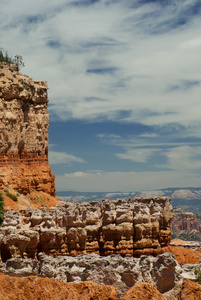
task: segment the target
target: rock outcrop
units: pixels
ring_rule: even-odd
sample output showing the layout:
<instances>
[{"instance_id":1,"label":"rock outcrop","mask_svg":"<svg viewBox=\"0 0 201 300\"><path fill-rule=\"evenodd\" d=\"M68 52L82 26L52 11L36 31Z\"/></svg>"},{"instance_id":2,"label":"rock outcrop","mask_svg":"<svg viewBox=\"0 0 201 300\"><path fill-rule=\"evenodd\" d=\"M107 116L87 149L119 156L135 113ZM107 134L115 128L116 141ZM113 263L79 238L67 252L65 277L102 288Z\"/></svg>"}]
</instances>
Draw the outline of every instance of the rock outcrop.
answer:
<instances>
[{"instance_id":1,"label":"rock outcrop","mask_svg":"<svg viewBox=\"0 0 201 300\"><path fill-rule=\"evenodd\" d=\"M123 299L124 300L143 300L147 299L152 300L165 300L165 299L162 295L152 284L148 283L141 283L132 287L126 294Z\"/></svg>"},{"instance_id":2,"label":"rock outcrop","mask_svg":"<svg viewBox=\"0 0 201 300\"><path fill-rule=\"evenodd\" d=\"M4 262L9 258L17 256L35 258L40 251L52 256L61 255L69 255L74 256L85 253L97 253L101 255L120 254L124 256L128 254L136 257L142 254L152 254L156 255L162 252L161 247L167 246L170 241L170 231L169 226L172 215L172 207L168 198L159 198L136 198L127 200L103 200L102 203L96 202L83 203L79 204L61 202L55 207L51 207L49 210L29 209L22 211L6 211L3 225L0 229L1 258Z\"/></svg>"},{"instance_id":3,"label":"rock outcrop","mask_svg":"<svg viewBox=\"0 0 201 300\"><path fill-rule=\"evenodd\" d=\"M174 209L173 212L173 218L170 226L171 228L172 236L173 238L177 238L188 241L200 241L201 237L201 217L196 214L192 212L187 212L181 209Z\"/></svg>"},{"instance_id":4,"label":"rock outcrop","mask_svg":"<svg viewBox=\"0 0 201 300\"><path fill-rule=\"evenodd\" d=\"M197 300L201 299L201 285L197 283L193 282L189 280L185 280L183 284L183 286L181 292L179 296L179 300Z\"/></svg>"},{"instance_id":5,"label":"rock outcrop","mask_svg":"<svg viewBox=\"0 0 201 300\"><path fill-rule=\"evenodd\" d=\"M38 259L39 260L18 258L12 258L3 263L0 264L0 271L7 275L19 277L24 277L32 275L47 278L53 278L69 282L79 282L92 281L97 284L111 285L117 290L118 299L122 299L126 292L132 287L137 284L144 282L150 283L155 286L158 291L167 299L176 299L181 289L183 280L182 271L186 276L190 277L193 269L192 266L183 270L176 261L173 255L169 253L162 254L156 257L143 255L139 258L127 257L124 258L119 255L100 256L97 254L86 254L75 257L67 256L58 256L54 258L39 252Z\"/></svg>"},{"instance_id":6,"label":"rock outcrop","mask_svg":"<svg viewBox=\"0 0 201 300\"><path fill-rule=\"evenodd\" d=\"M54 177L48 163L48 134L49 120L47 106L48 102L47 89L48 89L46 81L35 81L28 77L16 71L16 65L8 65L2 62L0 65L0 188L5 187L11 187L23 193L28 193L33 189L55 195L55 186Z\"/></svg>"},{"instance_id":7,"label":"rock outcrop","mask_svg":"<svg viewBox=\"0 0 201 300\"><path fill-rule=\"evenodd\" d=\"M164 247L163 246L162 251L165 252L173 253L177 261L180 265L189 264L198 264L201 258L201 253L197 251L189 249L187 249L183 247L174 246L168 245L170 246Z\"/></svg>"},{"instance_id":8,"label":"rock outcrop","mask_svg":"<svg viewBox=\"0 0 201 300\"><path fill-rule=\"evenodd\" d=\"M114 287L102 285L98 285L92 282L71 283L67 283L56 279L43 278L32 276L27 278L11 277L0 273L0 283L1 287L0 292L0 299L9 300L25 300L29 299L58 300L93 300L117 300L117 295Z\"/></svg>"}]
</instances>

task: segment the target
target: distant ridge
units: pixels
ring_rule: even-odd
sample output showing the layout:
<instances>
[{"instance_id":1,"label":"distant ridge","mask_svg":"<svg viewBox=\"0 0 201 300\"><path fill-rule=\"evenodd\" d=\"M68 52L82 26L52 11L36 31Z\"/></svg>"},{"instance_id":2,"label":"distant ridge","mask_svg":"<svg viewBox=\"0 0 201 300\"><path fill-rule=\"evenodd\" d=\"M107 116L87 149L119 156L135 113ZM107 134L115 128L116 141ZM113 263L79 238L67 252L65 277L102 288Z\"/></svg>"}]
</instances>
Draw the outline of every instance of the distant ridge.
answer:
<instances>
[{"instance_id":1,"label":"distant ridge","mask_svg":"<svg viewBox=\"0 0 201 300\"><path fill-rule=\"evenodd\" d=\"M171 198L172 202L173 208L181 208L186 211L190 211L201 215L201 187L175 187L173 188L167 188L150 191L132 192L87 192L65 191L58 191L57 194L58 197L65 201L72 202L78 202L78 203L86 201L86 202L93 201L100 201L103 199L108 199L113 200L118 198L122 199L126 199L136 197L162 196Z\"/></svg>"}]
</instances>

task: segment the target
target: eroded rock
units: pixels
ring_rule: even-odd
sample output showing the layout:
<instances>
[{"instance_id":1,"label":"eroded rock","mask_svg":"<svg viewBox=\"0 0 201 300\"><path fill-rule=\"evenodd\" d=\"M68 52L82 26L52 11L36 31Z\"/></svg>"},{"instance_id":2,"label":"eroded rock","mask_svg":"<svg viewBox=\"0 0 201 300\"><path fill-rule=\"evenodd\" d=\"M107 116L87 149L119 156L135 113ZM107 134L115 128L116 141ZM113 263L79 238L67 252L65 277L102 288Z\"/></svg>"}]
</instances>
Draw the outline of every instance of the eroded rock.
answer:
<instances>
[{"instance_id":1,"label":"eroded rock","mask_svg":"<svg viewBox=\"0 0 201 300\"><path fill-rule=\"evenodd\" d=\"M1 264L0 271L8 275L17 276L29 276L33 274L39 276L46 278L54 278L69 282L73 282L92 281L97 284L112 285L117 290L118 298L122 299L125 293L133 286L142 282L146 282L150 283L156 287L156 289L162 293L166 299L177 299L173 297L178 294L181 288L183 279L182 274L182 269L177 263L173 255L169 253L162 254L157 257L149 256L143 256L140 258L126 257L124 258L119 255L100 256L97 254L90 254L80 255L76 257L62 256L53 257L40 253L38 256L38 261L33 259L12 258Z\"/></svg>"},{"instance_id":2,"label":"eroded rock","mask_svg":"<svg viewBox=\"0 0 201 300\"><path fill-rule=\"evenodd\" d=\"M81 203L82 204L61 202L55 207L51 207L48 211L44 209L28 209L20 212L6 211L3 225L0 229L1 256L3 261L10 257L20 256L32 258L36 257L39 252L43 252L49 255L69 255L74 256L85 253L97 253L101 255L120 254L124 256L126 255L139 256L143 254L160 254L162 251L160 247L169 245L170 237L170 232L169 227L172 215L172 207L169 198L136 198L127 200L103 200L102 203L97 202Z\"/></svg>"},{"instance_id":3,"label":"eroded rock","mask_svg":"<svg viewBox=\"0 0 201 300\"><path fill-rule=\"evenodd\" d=\"M55 186L54 177L48 163L48 135L49 119L47 107L48 102L47 89L47 81L35 81L27 76L17 72L15 66L5 64L1 62L0 66L1 70L0 83L0 187L9 186L24 193L29 193L33 189L46 192L55 196Z\"/></svg>"}]
</instances>

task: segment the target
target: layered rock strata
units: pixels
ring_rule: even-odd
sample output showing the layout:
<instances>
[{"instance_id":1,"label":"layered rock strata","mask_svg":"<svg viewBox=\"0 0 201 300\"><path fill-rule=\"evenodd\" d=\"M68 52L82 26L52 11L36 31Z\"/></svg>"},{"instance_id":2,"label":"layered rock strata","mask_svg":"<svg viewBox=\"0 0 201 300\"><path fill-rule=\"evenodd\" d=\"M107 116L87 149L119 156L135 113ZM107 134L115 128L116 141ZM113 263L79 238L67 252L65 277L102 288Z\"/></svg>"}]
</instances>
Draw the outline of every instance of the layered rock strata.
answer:
<instances>
[{"instance_id":1,"label":"layered rock strata","mask_svg":"<svg viewBox=\"0 0 201 300\"><path fill-rule=\"evenodd\" d=\"M47 89L48 89L46 81L35 81L28 77L16 71L16 65L8 65L2 62L0 65L0 187L11 187L24 193L28 193L33 189L46 192L55 196L55 188L54 177L48 163L48 134L49 120L47 106L48 102Z\"/></svg>"},{"instance_id":2,"label":"layered rock strata","mask_svg":"<svg viewBox=\"0 0 201 300\"><path fill-rule=\"evenodd\" d=\"M48 278L53 278L69 282L79 282L92 281L97 284L112 285L117 290L118 299L122 299L125 294L130 288L139 283L144 282L153 284L157 289L168 300L173 299L177 299L183 283L183 278L195 279L195 275L193 273L195 265L187 265L180 267L171 253L165 253L156 257L143 255L139 258L127 257L124 258L119 255L111 255L104 257L97 254L86 254L75 257L65 256L58 256L54 258L41 253L38 256L38 260L18 258L11 258L5 263L0 263L0 271L7 275L18 277L24 277L33 275Z\"/></svg>"},{"instance_id":3,"label":"layered rock strata","mask_svg":"<svg viewBox=\"0 0 201 300\"><path fill-rule=\"evenodd\" d=\"M103 200L102 203L97 202L81 203L82 204L60 202L57 207L51 207L49 211L37 209L29 209L22 211L6 211L3 225L0 229L1 258L4 262L9 258L19 255L23 257L35 258L40 251L52 256L61 255L69 255L74 256L85 253L97 253L101 255L120 254L124 256L130 254L137 257L143 254L157 254L161 253L161 247L169 245L171 233L169 227L172 216L172 208L169 198L159 198L135 198L127 200Z\"/></svg>"}]
</instances>

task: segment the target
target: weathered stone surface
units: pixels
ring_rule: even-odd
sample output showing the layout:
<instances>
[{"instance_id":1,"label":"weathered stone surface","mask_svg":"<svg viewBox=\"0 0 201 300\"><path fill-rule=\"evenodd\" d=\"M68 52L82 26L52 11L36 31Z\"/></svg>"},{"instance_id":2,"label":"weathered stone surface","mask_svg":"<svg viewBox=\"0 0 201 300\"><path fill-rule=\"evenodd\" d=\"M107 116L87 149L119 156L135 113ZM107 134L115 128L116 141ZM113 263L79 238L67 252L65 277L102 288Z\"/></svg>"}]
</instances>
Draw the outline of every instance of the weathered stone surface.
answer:
<instances>
[{"instance_id":1,"label":"weathered stone surface","mask_svg":"<svg viewBox=\"0 0 201 300\"><path fill-rule=\"evenodd\" d=\"M171 218L172 207L168 198L134 198L127 201L118 199L113 201L103 199L102 203L97 202L81 203L82 204L60 202L57 207L51 207L48 211L44 209L28 209L20 212L6 211L3 225L0 229L0 245L2 261L6 261L6 257L13 257L18 256L35 258L38 252L43 252L49 255L69 255L74 256L85 253L97 253L101 255L120 254L124 256L128 254L138 257L142 254L157 254L162 253L161 246L168 246L170 239L170 233L169 226Z\"/></svg>"},{"instance_id":2,"label":"weathered stone surface","mask_svg":"<svg viewBox=\"0 0 201 300\"><path fill-rule=\"evenodd\" d=\"M164 299L176 299L181 288L183 279L182 274L182 269L177 263L173 255L169 253L162 254L157 257L149 256L143 256L140 258L126 257L124 258L119 255L99 256L98 254L90 254L80 255L76 257L62 256L53 257L40 253L38 256L38 261L33 259L24 259L16 257L8 260L4 263L0 264L0 271L8 275L19 276L31 276L33 271L35 275L47 278L54 278L69 282L92 281L97 284L111 285L116 288L119 299L122 299L126 292L133 286L142 282L150 283L156 287L159 292L163 293Z\"/></svg>"},{"instance_id":3,"label":"weathered stone surface","mask_svg":"<svg viewBox=\"0 0 201 300\"><path fill-rule=\"evenodd\" d=\"M0 67L1 72L0 81L0 187L11 187L24 193L28 193L33 189L46 192L55 196L55 188L54 177L48 163L48 134L49 120L47 106L48 102L47 89L48 89L46 81L34 81L29 77L14 70L14 67L1 62Z\"/></svg>"},{"instance_id":4,"label":"weathered stone surface","mask_svg":"<svg viewBox=\"0 0 201 300\"><path fill-rule=\"evenodd\" d=\"M123 299L124 300L143 300L147 299L152 300L165 300L165 298L163 296L152 284L148 283L140 283L131 288L126 294Z\"/></svg>"},{"instance_id":5,"label":"weathered stone surface","mask_svg":"<svg viewBox=\"0 0 201 300\"><path fill-rule=\"evenodd\" d=\"M55 279L43 278L32 276L25 278L14 277L10 277L6 275L0 273L0 283L1 287L0 292L0 299L9 300L23 300L32 299L55 300L91 300L117 300L117 295L115 290L113 286L98 285L92 282L70 283L63 282L59 280Z\"/></svg>"},{"instance_id":6,"label":"weathered stone surface","mask_svg":"<svg viewBox=\"0 0 201 300\"><path fill-rule=\"evenodd\" d=\"M179 300L200 300L201 298L201 285L197 283L193 282L189 280L184 280L184 281L183 285L182 290L179 296Z\"/></svg>"}]
</instances>

